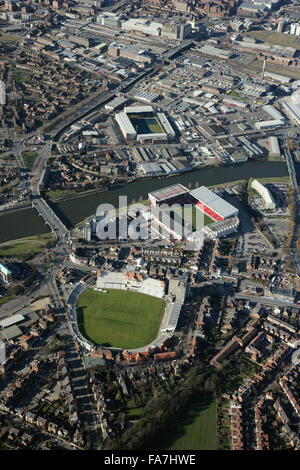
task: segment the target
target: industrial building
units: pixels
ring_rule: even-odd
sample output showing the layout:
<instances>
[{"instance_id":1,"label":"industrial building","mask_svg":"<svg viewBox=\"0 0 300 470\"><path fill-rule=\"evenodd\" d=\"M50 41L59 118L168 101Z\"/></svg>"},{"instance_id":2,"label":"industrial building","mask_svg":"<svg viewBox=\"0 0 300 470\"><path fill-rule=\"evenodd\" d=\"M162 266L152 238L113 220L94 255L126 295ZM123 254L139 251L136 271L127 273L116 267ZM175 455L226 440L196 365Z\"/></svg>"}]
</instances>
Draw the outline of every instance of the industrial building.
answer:
<instances>
[{"instance_id":1,"label":"industrial building","mask_svg":"<svg viewBox=\"0 0 300 470\"><path fill-rule=\"evenodd\" d=\"M285 119L283 115L271 105L264 105L262 108L265 112L271 116L274 120L278 120L284 122L285 122Z\"/></svg>"},{"instance_id":2,"label":"industrial building","mask_svg":"<svg viewBox=\"0 0 300 470\"><path fill-rule=\"evenodd\" d=\"M269 137L269 141L270 155L274 157L280 157L280 149L278 141L278 138L274 136L270 136L272 137Z\"/></svg>"},{"instance_id":3,"label":"industrial building","mask_svg":"<svg viewBox=\"0 0 300 470\"><path fill-rule=\"evenodd\" d=\"M276 128L284 126L282 120L274 119L273 120L263 121L262 121L255 123L255 127L259 130L264 130Z\"/></svg>"},{"instance_id":4,"label":"industrial building","mask_svg":"<svg viewBox=\"0 0 300 470\"><path fill-rule=\"evenodd\" d=\"M201 47L200 52L203 54L222 59L230 59L232 56L233 55L231 51L228 51L218 48L208 45L203 45L205 46Z\"/></svg>"},{"instance_id":5,"label":"industrial building","mask_svg":"<svg viewBox=\"0 0 300 470\"><path fill-rule=\"evenodd\" d=\"M108 49L108 54L113 57L122 57L133 61L139 63L144 64L152 64L152 59L144 49L138 47L132 46L127 46L122 44L112 43Z\"/></svg>"},{"instance_id":6,"label":"industrial building","mask_svg":"<svg viewBox=\"0 0 300 470\"><path fill-rule=\"evenodd\" d=\"M192 31L192 27L190 23L171 23L153 22L147 19L139 18L131 18L128 20L122 22L122 30L133 33L140 33L151 36L162 37L169 39L184 39L189 37Z\"/></svg>"},{"instance_id":7,"label":"industrial building","mask_svg":"<svg viewBox=\"0 0 300 470\"><path fill-rule=\"evenodd\" d=\"M257 180L256 179L252 181L251 186L254 190L258 192L263 199L265 203L266 209L270 210L274 210L276 208L276 204L270 191L262 184Z\"/></svg>"}]
</instances>

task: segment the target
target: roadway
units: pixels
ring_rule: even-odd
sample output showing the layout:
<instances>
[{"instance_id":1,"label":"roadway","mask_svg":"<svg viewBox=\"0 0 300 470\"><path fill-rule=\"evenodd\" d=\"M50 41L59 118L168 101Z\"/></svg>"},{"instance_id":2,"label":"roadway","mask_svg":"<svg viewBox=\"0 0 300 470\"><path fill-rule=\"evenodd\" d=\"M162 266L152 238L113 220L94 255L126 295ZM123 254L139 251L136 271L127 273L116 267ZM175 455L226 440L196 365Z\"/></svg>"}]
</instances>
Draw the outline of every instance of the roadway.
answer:
<instances>
[{"instance_id":1,"label":"roadway","mask_svg":"<svg viewBox=\"0 0 300 470\"><path fill-rule=\"evenodd\" d=\"M289 173L292 185L294 191L295 201L295 222L294 231L290 247L290 251L298 276L300 276L300 265L297 252L297 242L300 225L300 200L298 184L295 170L292 155L287 142L286 142L283 150L286 158Z\"/></svg>"}]
</instances>

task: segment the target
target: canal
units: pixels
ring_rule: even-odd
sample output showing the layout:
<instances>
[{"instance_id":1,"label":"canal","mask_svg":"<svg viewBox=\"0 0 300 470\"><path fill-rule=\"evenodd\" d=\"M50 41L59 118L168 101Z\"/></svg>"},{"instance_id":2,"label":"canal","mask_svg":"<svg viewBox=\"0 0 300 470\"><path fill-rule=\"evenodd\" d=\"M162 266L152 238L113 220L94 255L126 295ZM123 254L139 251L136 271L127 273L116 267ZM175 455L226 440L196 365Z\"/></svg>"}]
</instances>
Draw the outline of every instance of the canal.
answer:
<instances>
[{"instance_id":1,"label":"canal","mask_svg":"<svg viewBox=\"0 0 300 470\"><path fill-rule=\"evenodd\" d=\"M98 206L102 203L109 203L118 208L119 196L127 195L128 203L137 202L142 199L146 199L148 192L159 189L165 186L180 183L191 189L201 185L209 186L229 182L255 177L266 178L287 176L288 172L285 162L279 161L251 161L240 164L198 169L199 170L183 174L167 179L160 179L154 178L135 181L123 187L108 191L85 195L61 202L56 204L52 204L53 208L70 229L86 217L95 213ZM48 228L33 209L26 209L0 216L0 242L32 235L47 232Z\"/></svg>"}]
</instances>

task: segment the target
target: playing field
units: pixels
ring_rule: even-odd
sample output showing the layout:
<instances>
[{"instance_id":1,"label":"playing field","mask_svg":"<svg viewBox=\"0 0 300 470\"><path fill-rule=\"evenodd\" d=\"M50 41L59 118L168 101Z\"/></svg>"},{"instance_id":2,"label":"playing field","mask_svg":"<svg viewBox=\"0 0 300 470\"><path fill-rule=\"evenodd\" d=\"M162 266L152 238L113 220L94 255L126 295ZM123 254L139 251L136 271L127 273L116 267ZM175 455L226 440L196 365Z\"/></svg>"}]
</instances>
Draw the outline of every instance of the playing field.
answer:
<instances>
[{"instance_id":1,"label":"playing field","mask_svg":"<svg viewBox=\"0 0 300 470\"><path fill-rule=\"evenodd\" d=\"M77 316L78 326L81 333L96 344L103 344L110 346L126 349L131 349L141 347L151 343L157 336L165 308L165 302L160 299L140 293L115 289L109 290L105 293L87 289L80 298L77 307Z\"/></svg>"},{"instance_id":2,"label":"playing field","mask_svg":"<svg viewBox=\"0 0 300 470\"><path fill-rule=\"evenodd\" d=\"M204 407L197 411L196 409L187 413L186 420L187 424L183 424L182 429L182 435L175 440L169 448L169 450L216 450L217 448L216 414L216 403L212 402L209 407Z\"/></svg>"},{"instance_id":3,"label":"playing field","mask_svg":"<svg viewBox=\"0 0 300 470\"><path fill-rule=\"evenodd\" d=\"M217 419L216 402L206 398L195 403L191 403L188 407L173 415L170 422L168 423L167 432L162 433L158 436L151 439L151 443L146 443L147 447L157 450L217 450L218 446L217 439Z\"/></svg>"},{"instance_id":4,"label":"playing field","mask_svg":"<svg viewBox=\"0 0 300 470\"><path fill-rule=\"evenodd\" d=\"M164 133L157 119L153 117L129 117L131 122L137 133L138 134Z\"/></svg>"}]
</instances>

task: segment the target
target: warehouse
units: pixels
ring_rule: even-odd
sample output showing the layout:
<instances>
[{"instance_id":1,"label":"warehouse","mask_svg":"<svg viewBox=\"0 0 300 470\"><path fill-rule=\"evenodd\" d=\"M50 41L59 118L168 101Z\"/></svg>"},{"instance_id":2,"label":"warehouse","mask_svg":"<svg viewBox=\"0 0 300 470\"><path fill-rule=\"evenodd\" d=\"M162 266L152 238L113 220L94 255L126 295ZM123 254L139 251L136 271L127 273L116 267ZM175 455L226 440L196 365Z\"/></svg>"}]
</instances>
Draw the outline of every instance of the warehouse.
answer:
<instances>
[{"instance_id":1,"label":"warehouse","mask_svg":"<svg viewBox=\"0 0 300 470\"><path fill-rule=\"evenodd\" d=\"M232 56L233 55L231 51L228 51L208 45L203 45L205 46L201 47L200 52L203 54L215 57L222 59L230 59Z\"/></svg>"},{"instance_id":2,"label":"warehouse","mask_svg":"<svg viewBox=\"0 0 300 470\"><path fill-rule=\"evenodd\" d=\"M255 127L259 130L265 130L274 128L281 127L283 126L283 122L281 120L273 119L275 120L263 121L262 121L255 123Z\"/></svg>"},{"instance_id":3,"label":"warehouse","mask_svg":"<svg viewBox=\"0 0 300 470\"><path fill-rule=\"evenodd\" d=\"M264 105L262 108L265 112L269 114L273 119L282 121L283 123L285 120L285 119L283 115L271 105Z\"/></svg>"},{"instance_id":4,"label":"warehouse","mask_svg":"<svg viewBox=\"0 0 300 470\"><path fill-rule=\"evenodd\" d=\"M280 157L280 149L278 141L278 138L274 136L271 136L269 139L269 141L270 155L274 157Z\"/></svg>"},{"instance_id":5,"label":"warehouse","mask_svg":"<svg viewBox=\"0 0 300 470\"><path fill-rule=\"evenodd\" d=\"M201 186L191 191L190 195L194 200L197 207L208 216L216 221L220 221L228 218L233 217L238 215L238 209L237 209L212 191L204 186Z\"/></svg>"}]
</instances>

